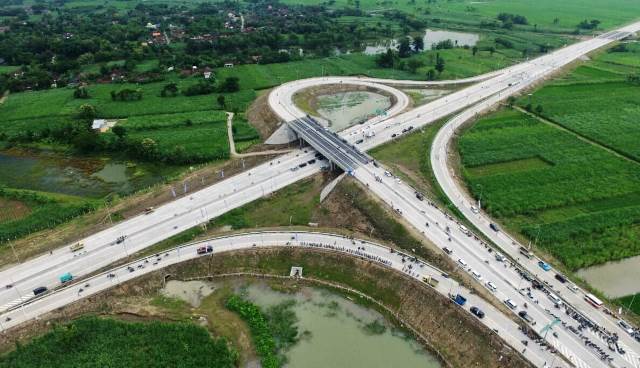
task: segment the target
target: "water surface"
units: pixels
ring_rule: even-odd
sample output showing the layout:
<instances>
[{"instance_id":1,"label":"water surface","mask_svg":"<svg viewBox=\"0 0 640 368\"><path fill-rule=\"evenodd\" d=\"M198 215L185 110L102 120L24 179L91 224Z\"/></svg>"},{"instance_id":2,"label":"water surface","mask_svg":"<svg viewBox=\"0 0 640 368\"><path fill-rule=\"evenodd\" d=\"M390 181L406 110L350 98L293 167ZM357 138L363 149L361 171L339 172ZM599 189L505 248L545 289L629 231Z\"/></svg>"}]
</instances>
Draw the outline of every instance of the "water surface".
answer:
<instances>
[{"instance_id":1,"label":"water surface","mask_svg":"<svg viewBox=\"0 0 640 368\"><path fill-rule=\"evenodd\" d=\"M336 132L343 130L351 126L367 120L370 117L382 113L391 107L391 101L389 97L376 93L365 91L354 91L350 92L343 92L332 94L321 95L317 97L318 101L318 107L317 112L323 118L329 121L329 129Z\"/></svg>"},{"instance_id":2,"label":"water surface","mask_svg":"<svg viewBox=\"0 0 640 368\"><path fill-rule=\"evenodd\" d=\"M640 256L635 256L619 261L611 262L582 269L577 272L578 275L586 280L591 285L610 297L616 298L636 293L640 293Z\"/></svg>"},{"instance_id":3,"label":"water surface","mask_svg":"<svg viewBox=\"0 0 640 368\"><path fill-rule=\"evenodd\" d=\"M440 30L433 30L427 29L423 37L424 45L424 50L431 50L437 43L442 41L451 40L456 47L469 46L475 46L479 40L480 36L478 34ZM364 53L368 55L375 55L384 53L389 49L397 50L399 43L397 39L392 39L365 46Z\"/></svg>"}]
</instances>

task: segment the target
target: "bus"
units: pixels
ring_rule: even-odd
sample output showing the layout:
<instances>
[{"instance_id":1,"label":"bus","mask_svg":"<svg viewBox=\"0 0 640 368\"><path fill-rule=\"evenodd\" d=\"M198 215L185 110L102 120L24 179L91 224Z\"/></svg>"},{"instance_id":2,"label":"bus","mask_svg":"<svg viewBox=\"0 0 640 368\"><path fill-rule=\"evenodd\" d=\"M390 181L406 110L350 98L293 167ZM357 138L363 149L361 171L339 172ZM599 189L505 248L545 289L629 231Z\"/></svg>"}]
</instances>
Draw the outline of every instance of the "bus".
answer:
<instances>
[{"instance_id":1,"label":"bus","mask_svg":"<svg viewBox=\"0 0 640 368\"><path fill-rule=\"evenodd\" d=\"M595 308L600 308L603 304L603 302L595 296L591 294L586 294L584 299Z\"/></svg>"}]
</instances>

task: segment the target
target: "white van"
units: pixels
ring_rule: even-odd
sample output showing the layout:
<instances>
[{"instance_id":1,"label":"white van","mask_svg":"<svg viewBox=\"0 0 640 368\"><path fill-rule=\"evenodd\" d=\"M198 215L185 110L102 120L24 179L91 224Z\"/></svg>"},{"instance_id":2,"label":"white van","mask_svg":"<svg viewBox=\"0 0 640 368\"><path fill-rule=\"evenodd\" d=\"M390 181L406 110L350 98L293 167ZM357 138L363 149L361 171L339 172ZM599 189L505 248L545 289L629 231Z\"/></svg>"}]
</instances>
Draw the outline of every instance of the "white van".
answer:
<instances>
[{"instance_id":1,"label":"white van","mask_svg":"<svg viewBox=\"0 0 640 368\"><path fill-rule=\"evenodd\" d=\"M468 229L464 225L460 225L459 227L462 233L466 235L469 235L470 233Z\"/></svg>"},{"instance_id":2,"label":"white van","mask_svg":"<svg viewBox=\"0 0 640 368\"><path fill-rule=\"evenodd\" d=\"M463 259L459 258L458 261L459 264L465 268L467 267L467 264Z\"/></svg>"},{"instance_id":3,"label":"white van","mask_svg":"<svg viewBox=\"0 0 640 368\"><path fill-rule=\"evenodd\" d=\"M556 295L552 293L550 293L549 292L548 297L555 305L559 306L563 304L562 300Z\"/></svg>"},{"instance_id":4,"label":"white van","mask_svg":"<svg viewBox=\"0 0 640 368\"><path fill-rule=\"evenodd\" d=\"M486 286L490 291L495 292L497 291L497 287L490 281L489 281L485 284Z\"/></svg>"},{"instance_id":5,"label":"white van","mask_svg":"<svg viewBox=\"0 0 640 368\"><path fill-rule=\"evenodd\" d=\"M504 299L504 304L508 306L510 309L515 310L517 308L517 304L510 299L506 299L505 301Z\"/></svg>"}]
</instances>

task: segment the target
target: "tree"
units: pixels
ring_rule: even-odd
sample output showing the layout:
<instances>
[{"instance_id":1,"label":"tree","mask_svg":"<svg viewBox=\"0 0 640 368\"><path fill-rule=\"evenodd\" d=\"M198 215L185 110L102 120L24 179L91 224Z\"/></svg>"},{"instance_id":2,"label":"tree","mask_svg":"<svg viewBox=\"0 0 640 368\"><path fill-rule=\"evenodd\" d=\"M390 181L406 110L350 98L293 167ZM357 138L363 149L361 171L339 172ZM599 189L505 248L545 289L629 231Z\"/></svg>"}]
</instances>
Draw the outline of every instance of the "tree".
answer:
<instances>
[{"instance_id":1,"label":"tree","mask_svg":"<svg viewBox=\"0 0 640 368\"><path fill-rule=\"evenodd\" d=\"M535 111L538 115L542 114L543 110L543 109L542 105L537 105Z\"/></svg>"},{"instance_id":2,"label":"tree","mask_svg":"<svg viewBox=\"0 0 640 368\"><path fill-rule=\"evenodd\" d=\"M400 41L398 49L398 53L400 58L404 58L410 56L411 52L411 50L410 41L408 37L403 37Z\"/></svg>"},{"instance_id":3,"label":"tree","mask_svg":"<svg viewBox=\"0 0 640 368\"><path fill-rule=\"evenodd\" d=\"M89 97L88 91L87 91L86 87L82 86L78 86L80 87L76 87L74 91L74 98L79 99L88 99Z\"/></svg>"},{"instance_id":4,"label":"tree","mask_svg":"<svg viewBox=\"0 0 640 368\"><path fill-rule=\"evenodd\" d=\"M436 71L433 69L429 69L426 74L426 76L427 80L431 81L436 79Z\"/></svg>"},{"instance_id":5,"label":"tree","mask_svg":"<svg viewBox=\"0 0 640 368\"><path fill-rule=\"evenodd\" d=\"M494 52L495 54L496 48L493 46L492 46L488 48L488 52L489 51L491 56L493 56Z\"/></svg>"},{"instance_id":6,"label":"tree","mask_svg":"<svg viewBox=\"0 0 640 368\"><path fill-rule=\"evenodd\" d=\"M424 65L424 63L420 60L412 58L413 59L408 60L407 65L407 66L411 73L416 73L417 69Z\"/></svg>"},{"instance_id":7,"label":"tree","mask_svg":"<svg viewBox=\"0 0 640 368\"><path fill-rule=\"evenodd\" d=\"M157 144L153 139L149 138L144 138L140 143L141 148L141 152L144 156L149 158L154 156L157 150Z\"/></svg>"},{"instance_id":8,"label":"tree","mask_svg":"<svg viewBox=\"0 0 640 368\"><path fill-rule=\"evenodd\" d=\"M236 92L240 90L239 79L240 78L234 77L227 77L222 84L218 87L219 92L226 92L230 93L232 92Z\"/></svg>"},{"instance_id":9,"label":"tree","mask_svg":"<svg viewBox=\"0 0 640 368\"><path fill-rule=\"evenodd\" d=\"M225 107L225 96L223 95L219 95L217 98L217 102L221 109Z\"/></svg>"},{"instance_id":10,"label":"tree","mask_svg":"<svg viewBox=\"0 0 640 368\"><path fill-rule=\"evenodd\" d=\"M93 105L89 104L84 104L79 107L79 111L78 116L80 119L84 119L89 120L94 119L96 115L96 109Z\"/></svg>"},{"instance_id":11,"label":"tree","mask_svg":"<svg viewBox=\"0 0 640 368\"><path fill-rule=\"evenodd\" d=\"M435 69L440 75L445 69L445 60L438 55L440 54L437 54L436 57L436 62Z\"/></svg>"},{"instance_id":12,"label":"tree","mask_svg":"<svg viewBox=\"0 0 640 368\"><path fill-rule=\"evenodd\" d=\"M472 49L472 55L475 56L478 52L479 50L477 46L473 46Z\"/></svg>"},{"instance_id":13,"label":"tree","mask_svg":"<svg viewBox=\"0 0 640 368\"><path fill-rule=\"evenodd\" d=\"M393 68L397 59L397 55L395 51L391 49L388 49L385 53L381 54L376 57L376 64L381 67L388 68Z\"/></svg>"},{"instance_id":14,"label":"tree","mask_svg":"<svg viewBox=\"0 0 640 368\"><path fill-rule=\"evenodd\" d=\"M88 153L96 150L98 143L98 136L95 132L89 131L81 131L72 138L72 144L80 151L84 153Z\"/></svg>"},{"instance_id":15,"label":"tree","mask_svg":"<svg viewBox=\"0 0 640 368\"><path fill-rule=\"evenodd\" d=\"M424 40L422 36L417 36L413 38L413 47L415 52L419 52L423 50L424 50Z\"/></svg>"},{"instance_id":16,"label":"tree","mask_svg":"<svg viewBox=\"0 0 640 368\"><path fill-rule=\"evenodd\" d=\"M179 90L176 83L170 83L166 85L165 85L161 91L161 97L166 97L170 96L172 97L177 95Z\"/></svg>"},{"instance_id":17,"label":"tree","mask_svg":"<svg viewBox=\"0 0 640 368\"><path fill-rule=\"evenodd\" d=\"M509 107L513 107L514 103L515 105L516 98L513 96L509 96L507 100L507 104Z\"/></svg>"},{"instance_id":18,"label":"tree","mask_svg":"<svg viewBox=\"0 0 640 368\"><path fill-rule=\"evenodd\" d=\"M126 128L120 125L115 125L111 130L119 139L123 139L126 135Z\"/></svg>"}]
</instances>

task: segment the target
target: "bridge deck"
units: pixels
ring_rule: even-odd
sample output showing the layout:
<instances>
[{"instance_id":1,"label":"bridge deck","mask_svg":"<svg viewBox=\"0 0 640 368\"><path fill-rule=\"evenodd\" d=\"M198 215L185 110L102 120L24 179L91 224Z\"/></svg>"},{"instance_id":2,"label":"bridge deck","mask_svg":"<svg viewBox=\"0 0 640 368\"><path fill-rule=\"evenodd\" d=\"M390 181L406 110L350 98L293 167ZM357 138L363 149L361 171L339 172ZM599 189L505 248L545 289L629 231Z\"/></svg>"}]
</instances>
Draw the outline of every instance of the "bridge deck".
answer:
<instances>
[{"instance_id":1,"label":"bridge deck","mask_svg":"<svg viewBox=\"0 0 640 368\"><path fill-rule=\"evenodd\" d=\"M367 164L371 161L367 155L360 151L354 146L348 143L336 134L327 130L313 119L306 117L288 123L291 128L303 139L323 155L340 167L346 172L353 172L358 166Z\"/></svg>"}]
</instances>

